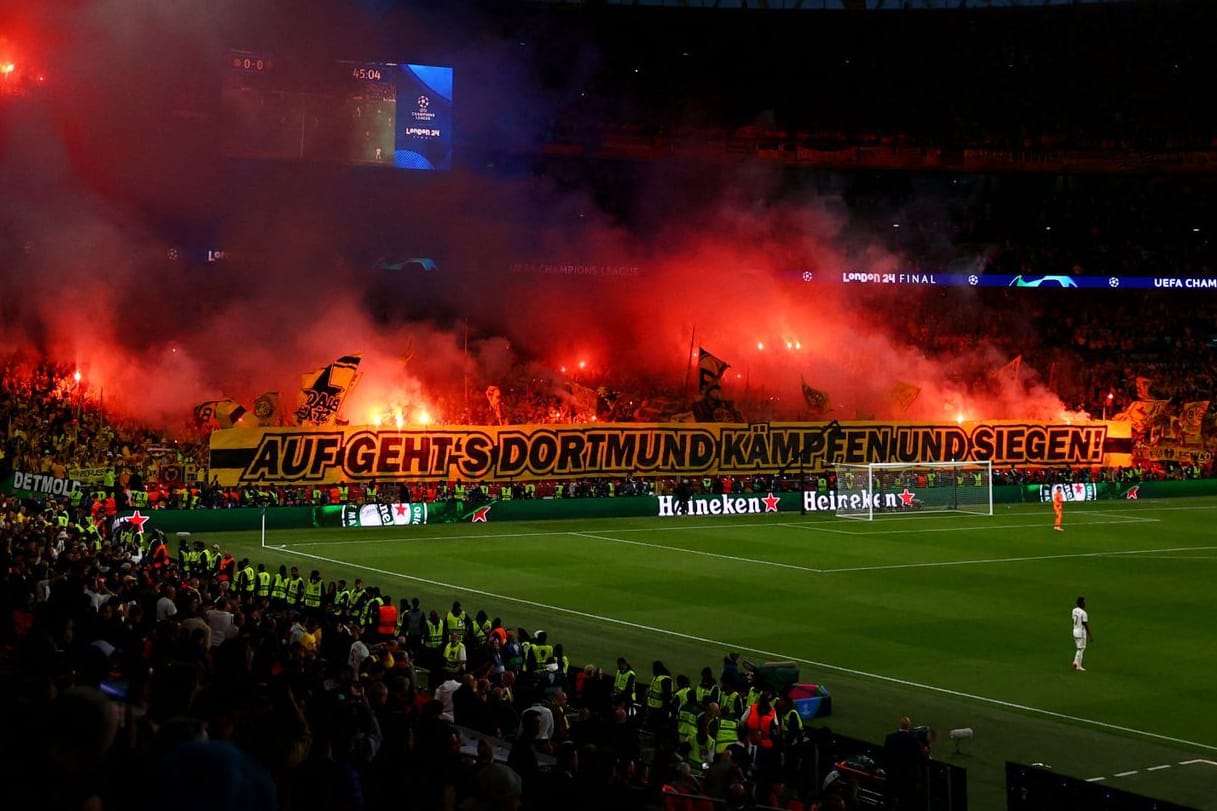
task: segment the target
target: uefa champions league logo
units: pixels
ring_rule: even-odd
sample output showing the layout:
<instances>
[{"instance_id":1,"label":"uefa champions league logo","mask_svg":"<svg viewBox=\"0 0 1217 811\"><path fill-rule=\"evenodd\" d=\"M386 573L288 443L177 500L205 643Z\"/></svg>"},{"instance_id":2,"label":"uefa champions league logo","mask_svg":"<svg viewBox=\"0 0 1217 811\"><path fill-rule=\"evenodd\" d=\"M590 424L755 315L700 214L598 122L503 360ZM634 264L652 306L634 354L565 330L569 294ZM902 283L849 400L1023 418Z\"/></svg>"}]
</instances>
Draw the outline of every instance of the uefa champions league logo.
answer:
<instances>
[{"instance_id":1,"label":"uefa champions league logo","mask_svg":"<svg viewBox=\"0 0 1217 811\"><path fill-rule=\"evenodd\" d=\"M414 120L419 121L430 121L435 118L435 114L429 111L430 103L430 98L426 95L420 95L417 100L417 110L411 113Z\"/></svg>"}]
</instances>

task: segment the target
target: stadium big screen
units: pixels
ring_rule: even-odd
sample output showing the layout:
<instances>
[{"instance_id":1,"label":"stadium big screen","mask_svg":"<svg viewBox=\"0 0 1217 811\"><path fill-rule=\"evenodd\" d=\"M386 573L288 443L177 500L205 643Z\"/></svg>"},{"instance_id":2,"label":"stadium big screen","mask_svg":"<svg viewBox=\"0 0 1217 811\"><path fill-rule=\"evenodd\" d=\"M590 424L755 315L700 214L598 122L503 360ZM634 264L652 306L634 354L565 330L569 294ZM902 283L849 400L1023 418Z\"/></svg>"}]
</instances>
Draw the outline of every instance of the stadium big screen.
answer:
<instances>
[{"instance_id":1,"label":"stadium big screen","mask_svg":"<svg viewBox=\"0 0 1217 811\"><path fill-rule=\"evenodd\" d=\"M272 55L231 50L223 90L223 150L230 157L265 159L300 159L417 170L446 170L452 166L453 71L451 67L380 62L335 62L318 65L277 61Z\"/></svg>"}]
</instances>

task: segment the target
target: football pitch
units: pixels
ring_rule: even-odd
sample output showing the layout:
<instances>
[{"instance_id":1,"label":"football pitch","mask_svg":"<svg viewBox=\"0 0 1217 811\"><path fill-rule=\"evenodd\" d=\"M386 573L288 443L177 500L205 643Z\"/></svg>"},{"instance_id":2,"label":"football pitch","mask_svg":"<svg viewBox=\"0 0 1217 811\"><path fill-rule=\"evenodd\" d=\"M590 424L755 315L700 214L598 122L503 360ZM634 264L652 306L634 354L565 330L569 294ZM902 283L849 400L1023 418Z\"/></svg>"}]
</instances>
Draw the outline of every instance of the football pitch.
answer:
<instances>
[{"instance_id":1,"label":"football pitch","mask_svg":"<svg viewBox=\"0 0 1217 811\"><path fill-rule=\"evenodd\" d=\"M457 598L471 615L481 608L510 627L547 630L551 642L563 642L573 666L592 662L611 672L618 655L629 659L645 683L655 658L695 680L706 664L718 675L724 653L737 650L750 662L795 661L802 681L824 683L833 694L833 716L814 722L853 737L880 742L903 714L940 731L932 756L968 769L969 807L985 811L1005 808L1005 761L1045 764L1056 772L1202 809L1217 809L1217 646L1213 646L1217 575L1217 498L1067 504L1064 533L1053 532L1049 505L997 505L993 517L928 512L859 522L822 514L716 518L696 517L502 523L487 523L393 528L272 531L261 549L257 532L208 537L255 561L320 569L325 580L360 577L397 599L417 596L442 612ZM1086 597L1094 639L1085 653L1086 672L1074 672L1070 612L1080 594ZM975 730L958 754L945 733L961 726Z\"/></svg>"}]
</instances>

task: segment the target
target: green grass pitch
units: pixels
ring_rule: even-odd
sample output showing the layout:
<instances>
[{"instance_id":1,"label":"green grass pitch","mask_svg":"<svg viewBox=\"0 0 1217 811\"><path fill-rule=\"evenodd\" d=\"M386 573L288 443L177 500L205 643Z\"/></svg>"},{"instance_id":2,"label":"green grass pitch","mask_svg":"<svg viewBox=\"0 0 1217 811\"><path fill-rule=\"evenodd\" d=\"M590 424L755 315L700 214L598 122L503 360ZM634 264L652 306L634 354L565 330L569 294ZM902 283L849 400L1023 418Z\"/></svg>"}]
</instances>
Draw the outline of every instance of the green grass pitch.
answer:
<instances>
[{"instance_id":1,"label":"green grass pitch","mask_svg":"<svg viewBox=\"0 0 1217 811\"><path fill-rule=\"evenodd\" d=\"M362 577L397 599L419 595L425 606L446 607L459 598L471 614L482 608L512 627L545 628L553 642L563 642L573 664L595 663L610 671L617 656L626 655L646 682L653 658L695 678L705 664L718 672L723 654L735 649L752 661L794 660L802 681L826 683L834 696L834 715L822 722L847 735L879 742L904 714L941 731L933 756L968 768L972 809L1004 809L1004 761L1043 763L1062 773L1204 809L1217 809L1217 646L1212 645L1217 589L1217 498L1066 505L1065 533L1053 532L1048 505L998 505L994 517L933 513L858 522L815 513L726 518L628 519L271 532L264 550L256 532L208 538L256 561L320 569L326 579ZM1078 595L1086 595L1094 637L1082 673L1072 671L1071 610ZM957 755L945 732L954 727L973 727L975 735Z\"/></svg>"}]
</instances>

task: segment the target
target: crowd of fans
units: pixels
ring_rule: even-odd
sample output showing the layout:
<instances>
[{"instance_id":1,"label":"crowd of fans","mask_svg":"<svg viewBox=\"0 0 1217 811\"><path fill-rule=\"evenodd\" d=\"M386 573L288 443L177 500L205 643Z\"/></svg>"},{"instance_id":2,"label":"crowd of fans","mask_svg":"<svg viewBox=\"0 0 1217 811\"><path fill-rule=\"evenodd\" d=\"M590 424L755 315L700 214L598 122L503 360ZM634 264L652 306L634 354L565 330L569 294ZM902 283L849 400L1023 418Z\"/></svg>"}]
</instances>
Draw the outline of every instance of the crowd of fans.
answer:
<instances>
[{"instance_id":1,"label":"crowd of fans","mask_svg":"<svg viewBox=\"0 0 1217 811\"><path fill-rule=\"evenodd\" d=\"M858 787L809 767L806 747L822 744L786 698L754 680L734 655L692 679L654 661L639 675L624 656L606 671L572 658L564 643L461 606L393 598L388 589L244 559L195 539L172 540L114 520L125 507L222 509L249 505L607 496L674 492L677 481L635 479L526 484L225 488L205 479L206 438L188 431L163 432L117 414L66 364L11 358L0 364L0 478L17 471L90 479L76 499L0 499L0 685L4 689L0 780L13 807L350 810L377 807L468 809L661 807L667 794L704 795L734 806L853 808ZM869 145L944 149L1202 151L1217 149L1217 119L1202 99L1211 83L1208 30L1169 9L1078 12L1065 26L1059 14L882 16L863 26L815 16L815 39L784 15L745 26L723 14L693 33L625 15L596 18L581 35L551 37L548 11L523 14L512 3L503 29L525 46L538 41L537 73L571 100L550 124L551 143L597 147L611 127L649 137L727 140L736 132L827 151ZM943 175L896 190L863 177L845 184L853 237L887 246L913 269L1032 275L1217 275L1217 246L1202 229L1217 197L1208 184L1140 178L970 177ZM1217 320L1202 297L1075 292L1051 298L1020 290L958 290L901 299L899 317L877 318L874 327L934 358L951 358L980 342L1014 358L1074 411L1111 417L1137 400L1207 401L1217 388ZM644 419L683 407L684 392L620 375L565 386L528 374L502 387L500 404L476 402L461 421L488 424ZM995 482L1012 484L1212 475L1210 439L1204 463L1111 470L994 470ZM803 488L798 478L694 479L692 491L745 493ZM777 53L779 61L724 60L714 43L731 40L741 53ZM591 39L603 47L598 69L571 71ZM769 416L767 400L736 399L744 420ZM967 368L957 382L980 387L992 369ZM877 37L892 43L881 60L865 41ZM892 82L892 64L919 68ZM928 745L902 737L917 759ZM747 98L722 90L750 86Z\"/></svg>"},{"instance_id":2,"label":"crowd of fans","mask_svg":"<svg viewBox=\"0 0 1217 811\"><path fill-rule=\"evenodd\" d=\"M336 485L224 487L206 478L206 439L190 432L176 437L149 429L133 419L114 419L99 399L80 395L68 365L40 364L27 373L10 360L0 383L0 413L6 414L6 436L0 444L0 474L7 483L13 471L84 480L84 489L69 496L71 508L83 508L105 533L105 521L124 509L220 509L244 506L312 506L329 504L422 502L477 505L488 501L673 494L682 483L678 478L629 476L616 479L593 478L565 481L356 483ZM1179 404L1209 399L1217 383L1217 362L1207 356L1211 315L1201 301L1157 305L1151 310L1126 304L1100 302L1067 315L1042 303L1021 314L1043 333L1034 344L1023 343L1017 333L1006 336L1010 353L1023 350L1028 377L1042 377L1045 364L1068 406L1111 418L1145 395ZM1128 469L994 469L995 484L1022 484L1069 481L1124 481L1154 478L1195 478L1212 474L1212 408L1203 417L1199 453L1168 462L1139 459ZM743 494L832 488L832 474L814 475L805 483L795 472L785 475L693 477L688 483L693 494ZM962 308L926 308L927 321L908 325L911 340L925 342L927 350L948 353L956 337L962 341L984 325L984 317ZM1007 321L998 315L989 321L993 342L1001 344ZM1139 330L1146 317L1160 326L1148 336Z\"/></svg>"},{"instance_id":3,"label":"crowd of fans","mask_svg":"<svg viewBox=\"0 0 1217 811\"><path fill-rule=\"evenodd\" d=\"M273 807L334 811L398 803L407 808L661 807L667 796L706 796L735 807L852 808L858 804L858 780L830 778L829 733L805 723L786 696L755 681L733 656L696 678L670 673L659 660L639 675L624 657L609 672L573 662L563 643L458 605L426 606L356 580L351 584L236 557L217 546L183 537L179 543L114 518L141 493L158 492L149 465L190 463L192 447L109 418L101 402L74 392L69 367L42 364L29 374L7 367L0 393L7 418L3 465L55 475L93 466L105 474L82 498L0 499L0 553L5 574L0 595L0 675L6 687L5 727L29 732L7 738L2 778L18 801L54 808ZM430 485L412 488L228 488L203 484L166 490L150 507L220 508L253 504L340 503L390 497L431 500L554 497L553 485ZM741 493L801 488L797 476L562 482L562 497L663 492ZM1177 343L1197 353L1195 323L1172 324L1137 346L1139 367L1178 396L1200 396L1199 384L1167 350ZM995 482L1015 484L1079 480L1124 481L1168 474L1162 470L998 470ZM1072 325L1077 351L1127 350L1134 320L1093 317ZM1201 476L1200 466L1181 466L1170 475Z\"/></svg>"},{"instance_id":4,"label":"crowd of fans","mask_svg":"<svg viewBox=\"0 0 1217 811\"><path fill-rule=\"evenodd\" d=\"M666 793L710 797L734 807L852 808L853 782L826 779L831 763L816 767L806 754L816 739L790 701L731 653L716 674L707 666L697 679L671 674L660 660L638 674L624 656L609 670L574 663L563 643L453 604L430 607L363 582L324 581L321 572L269 567L184 537L174 552L161 532L123 533L103 542L60 524L55 501L38 510L1 500L0 667L4 728L24 732L5 736L0 766L10 802L53 809L228 808L349 810L382 807L460 809L661 807Z\"/></svg>"}]
</instances>

